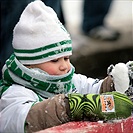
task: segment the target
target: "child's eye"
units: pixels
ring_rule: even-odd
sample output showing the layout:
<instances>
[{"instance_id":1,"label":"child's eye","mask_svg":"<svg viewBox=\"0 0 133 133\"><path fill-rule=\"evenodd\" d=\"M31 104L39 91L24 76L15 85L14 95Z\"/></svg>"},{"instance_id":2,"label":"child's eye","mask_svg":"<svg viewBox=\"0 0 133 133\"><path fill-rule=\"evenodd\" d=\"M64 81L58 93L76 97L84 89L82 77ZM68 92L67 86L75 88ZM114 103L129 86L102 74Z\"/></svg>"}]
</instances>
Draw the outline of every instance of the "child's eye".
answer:
<instances>
[{"instance_id":1,"label":"child's eye","mask_svg":"<svg viewBox=\"0 0 133 133\"><path fill-rule=\"evenodd\" d=\"M64 56L64 60L68 60L69 58L69 56L65 57Z\"/></svg>"},{"instance_id":2,"label":"child's eye","mask_svg":"<svg viewBox=\"0 0 133 133\"><path fill-rule=\"evenodd\" d=\"M59 60L57 59L53 59L55 60L51 60L51 62L57 62Z\"/></svg>"}]
</instances>

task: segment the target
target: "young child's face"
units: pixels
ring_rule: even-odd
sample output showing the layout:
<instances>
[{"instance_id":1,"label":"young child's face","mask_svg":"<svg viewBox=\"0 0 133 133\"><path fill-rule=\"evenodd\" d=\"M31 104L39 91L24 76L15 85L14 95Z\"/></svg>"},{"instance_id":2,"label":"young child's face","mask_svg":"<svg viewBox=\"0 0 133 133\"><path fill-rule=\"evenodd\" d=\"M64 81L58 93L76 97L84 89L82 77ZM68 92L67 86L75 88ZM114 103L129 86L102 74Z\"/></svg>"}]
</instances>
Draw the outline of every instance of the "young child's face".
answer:
<instances>
[{"instance_id":1,"label":"young child's face","mask_svg":"<svg viewBox=\"0 0 133 133\"><path fill-rule=\"evenodd\" d=\"M62 75L68 73L70 70L70 63L69 56L66 56L56 59L46 62L39 64L31 65L30 67L34 68L38 68L45 71L46 72L51 75Z\"/></svg>"}]
</instances>

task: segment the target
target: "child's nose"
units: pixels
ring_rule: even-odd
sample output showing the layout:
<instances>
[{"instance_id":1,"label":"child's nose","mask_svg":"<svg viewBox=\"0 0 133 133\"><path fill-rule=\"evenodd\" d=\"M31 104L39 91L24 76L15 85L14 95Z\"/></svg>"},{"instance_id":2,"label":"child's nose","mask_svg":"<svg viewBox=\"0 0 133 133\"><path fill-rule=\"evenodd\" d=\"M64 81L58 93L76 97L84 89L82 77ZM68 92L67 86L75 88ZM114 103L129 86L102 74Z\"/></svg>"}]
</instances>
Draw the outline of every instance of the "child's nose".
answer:
<instances>
[{"instance_id":1,"label":"child's nose","mask_svg":"<svg viewBox=\"0 0 133 133\"><path fill-rule=\"evenodd\" d=\"M67 69L68 67L67 63L64 61L62 61L60 66L60 70L63 71Z\"/></svg>"}]
</instances>

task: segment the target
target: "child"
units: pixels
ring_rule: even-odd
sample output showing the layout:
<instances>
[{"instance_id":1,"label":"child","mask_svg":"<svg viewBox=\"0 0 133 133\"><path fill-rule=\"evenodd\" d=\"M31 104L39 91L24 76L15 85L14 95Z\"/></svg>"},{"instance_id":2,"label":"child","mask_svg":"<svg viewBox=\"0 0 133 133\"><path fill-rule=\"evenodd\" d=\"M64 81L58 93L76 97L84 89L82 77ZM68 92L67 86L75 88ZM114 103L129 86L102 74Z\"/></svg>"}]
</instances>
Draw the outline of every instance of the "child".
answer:
<instances>
[{"instance_id":1,"label":"child","mask_svg":"<svg viewBox=\"0 0 133 133\"><path fill-rule=\"evenodd\" d=\"M49 7L45 6L45 4L39 0L35 0L37 1L32 2L26 7L21 16L19 21L14 28L13 41L14 54L7 60L3 68L3 78L1 82L1 86L0 90L1 94L0 108L1 114L0 123L0 132L17 132L15 133L33 132L41 130L50 127L58 125L74 120L82 120L86 119L89 120L106 119L110 119L116 117L122 117L119 114L111 116L107 114L102 113L100 110L101 107L99 97L99 93L105 92L114 91L113 81L110 75L105 80L101 80L89 78L80 74L74 74L75 70L73 65L70 62L69 58L72 53L72 49L70 36L66 30L63 26L59 21L54 11ZM131 104L129 99L125 96L122 96L130 102L126 109L131 108ZM131 111L128 111L128 114L124 114L124 117L127 117L131 115ZM120 94L118 92L117 96L118 98ZM115 97L115 93L113 96Z\"/></svg>"}]
</instances>

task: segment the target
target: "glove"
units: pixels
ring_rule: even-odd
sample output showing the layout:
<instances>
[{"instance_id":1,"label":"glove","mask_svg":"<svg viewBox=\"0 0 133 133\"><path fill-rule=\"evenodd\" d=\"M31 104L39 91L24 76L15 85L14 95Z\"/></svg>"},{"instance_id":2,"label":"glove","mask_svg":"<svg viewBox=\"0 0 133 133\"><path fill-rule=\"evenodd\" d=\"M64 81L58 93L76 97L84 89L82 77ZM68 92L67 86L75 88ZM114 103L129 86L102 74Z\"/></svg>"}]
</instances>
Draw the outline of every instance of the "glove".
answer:
<instances>
[{"instance_id":1,"label":"glove","mask_svg":"<svg viewBox=\"0 0 133 133\"><path fill-rule=\"evenodd\" d=\"M119 119L126 118L130 116L131 116L133 105L132 101L125 95L117 92L109 92L105 93L101 94L103 95L95 94L91 94L85 95L84 100L84 114L86 117L87 118L92 121L102 120L106 121L107 120Z\"/></svg>"},{"instance_id":2,"label":"glove","mask_svg":"<svg viewBox=\"0 0 133 133\"><path fill-rule=\"evenodd\" d=\"M112 76L113 81L114 85L114 87L116 91L124 94L125 92L129 87L129 81L128 68L125 63L119 63L114 66L113 65L109 66L107 70L107 74Z\"/></svg>"},{"instance_id":3,"label":"glove","mask_svg":"<svg viewBox=\"0 0 133 133\"><path fill-rule=\"evenodd\" d=\"M129 78L128 69L131 68L129 64L130 64L132 63L128 63L127 65L123 63L119 63L117 64L114 66L115 65L110 65L107 70L108 77L105 78L101 86L100 93L110 92L115 90L124 94L125 92L129 87Z\"/></svg>"},{"instance_id":4,"label":"glove","mask_svg":"<svg viewBox=\"0 0 133 133\"><path fill-rule=\"evenodd\" d=\"M69 122L69 117L67 113L67 108L69 104L68 105L67 100L64 94L59 94L47 99L44 99L43 101L35 103L30 109L27 115L25 122L25 129L26 133L31 133L46 129L51 127L60 125L64 123Z\"/></svg>"},{"instance_id":5,"label":"glove","mask_svg":"<svg viewBox=\"0 0 133 133\"><path fill-rule=\"evenodd\" d=\"M69 100L70 110L70 116L71 120L82 120L83 118L83 114L84 100L84 95L76 93L71 93L73 94L69 94L67 95Z\"/></svg>"},{"instance_id":6,"label":"glove","mask_svg":"<svg viewBox=\"0 0 133 133\"><path fill-rule=\"evenodd\" d=\"M101 85L100 91L100 95L102 93L115 91L113 80L111 76L107 76L103 81Z\"/></svg>"},{"instance_id":7,"label":"glove","mask_svg":"<svg viewBox=\"0 0 133 133\"><path fill-rule=\"evenodd\" d=\"M133 107L133 103L131 101L126 95L116 92L108 92L106 93L101 94L103 95L97 94L89 94L85 95L77 94L68 94L69 103L70 107L70 114L71 120L87 120L92 121L105 120L103 121L110 120L124 118L126 118L130 116L132 111L131 111Z\"/></svg>"}]
</instances>

